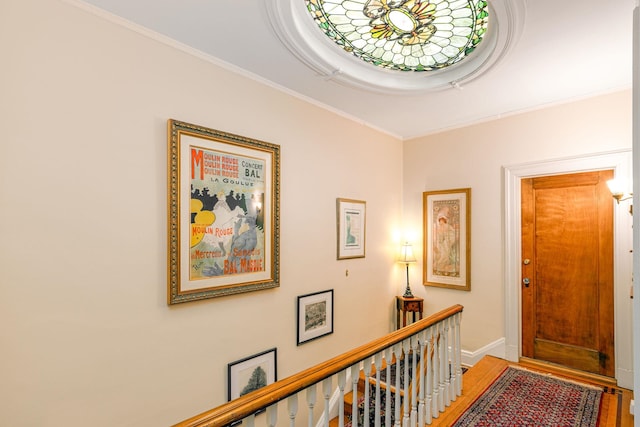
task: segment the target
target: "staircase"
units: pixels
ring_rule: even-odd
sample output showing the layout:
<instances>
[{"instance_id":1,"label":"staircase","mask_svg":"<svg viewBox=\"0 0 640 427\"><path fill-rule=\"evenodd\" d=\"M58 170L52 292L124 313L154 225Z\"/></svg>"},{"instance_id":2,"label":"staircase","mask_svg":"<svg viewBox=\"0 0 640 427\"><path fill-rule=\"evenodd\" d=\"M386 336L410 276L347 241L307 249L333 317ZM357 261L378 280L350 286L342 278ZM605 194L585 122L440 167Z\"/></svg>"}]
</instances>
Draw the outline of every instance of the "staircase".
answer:
<instances>
[{"instance_id":1,"label":"staircase","mask_svg":"<svg viewBox=\"0 0 640 427\"><path fill-rule=\"evenodd\" d=\"M370 364L365 360L360 371L353 373L352 390L344 395L344 405L340 405L342 413L330 421L329 425L334 427L381 426L401 425L421 426L428 425L460 395L462 387L462 369L458 353L449 354L448 338L449 331L445 324L445 328L438 328L417 340L411 339L378 354L376 358L372 358Z\"/></svg>"},{"instance_id":2,"label":"staircase","mask_svg":"<svg viewBox=\"0 0 640 427\"><path fill-rule=\"evenodd\" d=\"M278 426L278 405L283 405L287 415L282 421L289 425L297 425L305 419L308 426L315 426L321 419L323 425L329 425L329 420L336 409L339 415L330 425L343 426L381 426L402 425L406 427L430 425L462 392L460 337L460 325L462 306L456 305L319 364L180 422L174 427L217 427L245 423L250 427L258 425ZM338 408L332 408L332 395L334 395ZM314 408L322 408L322 414L314 414Z\"/></svg>"},{"instance_id":3,"label":"staircase","mask_svg":"<svg viewBox=\"0 0 640 427\"><path fill-rule=\"evenodd\" d=\"M364 425L365 412L368 416L370 426L385 425L387 413L391 418L390 425L395 424L395 408L397 404L402 405L404 401L404 357L399 366L401 375L400 382L400 389L398 390L395 385L396 369L395 358L389 366L390 375L387 374L387 364L383 360L380 375L376 380L375 364L368 376L362 368L359 372L356 395L358 400L354 406L354 395L353 391L346 393L344 399L344 427L352 427L353 409L357 408L357 425ZM339 427L339 417L336 417L329 422L329 427ZM376 414L380 415L379 424L376 424ZM409 361L409 370L411 373L411 355ZM367 400L369 401L369 408L365 408ZM396 401L396 391L399 395ZM402 408L398 413L403 413ZM376 406L379 410L375 410Z\"/></svg>"}]
</instances>

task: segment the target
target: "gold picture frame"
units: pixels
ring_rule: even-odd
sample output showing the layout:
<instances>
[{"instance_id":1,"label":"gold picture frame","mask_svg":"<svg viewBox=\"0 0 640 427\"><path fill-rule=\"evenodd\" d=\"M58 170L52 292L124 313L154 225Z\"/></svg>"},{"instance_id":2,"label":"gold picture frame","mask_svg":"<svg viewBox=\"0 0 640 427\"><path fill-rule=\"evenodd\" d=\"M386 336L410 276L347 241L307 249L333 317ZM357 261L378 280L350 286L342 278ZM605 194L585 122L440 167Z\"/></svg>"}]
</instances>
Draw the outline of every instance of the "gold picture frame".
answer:
<instances>
[{"instance_id":1,"label":"gold picture frame","mask_svg":"<svg viewBox=\"0 0 640 427\"><path fill-rule=\"evenodd\" d=\"M337 220L337 260L357 258L364 258L366 249L366 201L342 198L336 198Z\"/></svg>"},{"instance_id":2,"label":"gold picture frame","mask_svg":"<svg viewBox=\"0 0 640 427\"><path fill-rule=\"evenodd\" d=\"M424 226L423 277L424 285L469 291L471 290L470 270L471 250L471 188L462 188L449 190L423 192L423 222Z\"/></svg>"},{"instance_id":3,"label":"gold picture frame","mask_svg":"<svg viewBox=\"0 0 640 427\"><path fill-rule=\"evenodd\" d=\"M279 244L280 146L175 120L168 119L168 305L271 288L279 286Z\"/></svg>"}]
</instances>

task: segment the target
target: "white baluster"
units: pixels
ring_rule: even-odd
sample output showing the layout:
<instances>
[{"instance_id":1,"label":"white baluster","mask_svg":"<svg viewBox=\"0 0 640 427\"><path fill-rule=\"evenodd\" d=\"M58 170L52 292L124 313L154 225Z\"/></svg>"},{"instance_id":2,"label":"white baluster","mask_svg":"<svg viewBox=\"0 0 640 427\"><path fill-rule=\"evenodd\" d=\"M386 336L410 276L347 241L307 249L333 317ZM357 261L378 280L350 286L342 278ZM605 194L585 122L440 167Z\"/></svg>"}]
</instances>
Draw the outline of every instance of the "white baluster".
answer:
<instances>
[{"instance_id":1,"label":"white baluster","mask_svg":"<svg viewBox=\"0 0 640 427\"><path fill-rule=\"evenodd\" d=\"M332 388L332 377L329 377L322 381L322 389L324 401L324 426L327 427L329 426L330 408L330 400Z\"/></svg>"},{"instance_id":2,"label":"white baluster","mask_svg":"<svg viewBox=\"0 0 640 427\"><path fill-rule=\"evenodd\" d=\"M404 407L403 416L403 427L408 427L409 423L410 398L409 387L410 382L409 369L409 362L410 339L403 340L404 359L403 357L404 373L404 378L403 382L404 390L403 409Z\"/></svg>"},{"instance_id":3,"label":"white baluster","mask_svg":"<svg viewBox=\"0 0 640 427\"><path fill-rule=\"evenodd\" d=\"M425 411L425 421L429 426L432 422L433 404L433 342L434 338L433 331L433 327L429 327L426 331L426 342L427 346L426 355L426 388Z\"/></svg>"},{"instance_id":4,"label":"white baluster","mask_svg":"<svg viewBox=\"0 0 640 427\"><path fill-rule=\"evenodd\" d=\"M290 423L290 427L295 427L295 421L298 409L298 395L297 393L287 398Z\"/></svg>"},{"instance_id":5,"label":"white baluster","mask_svg":"<svg viewBox=\"0 0 640 427\"><path fill-rule=\"evenodd\" d=\"M444 344L445 370L444 399L444 403L446 407L450 406L451 402L451 394L452 390L451 385L452 361L449 355L449 348L450 342L449 338L450 330L450 317L443 320L444 326L444 335L445 339Z\"/></svg>"},{"instance_id":6,"label":"white baluster","mask_svg":"<svg viewBox=\"0 0 640 427\"><path fill-rule=\"evenodd\" d=\"M277 424L277 403L276 403L266 408L267 418L267 425L270 427L275 427Z\"/></svg>"},{"instance_id":7,"label":"white baluster","mask_svg":"<svg viewBox=\"0 0 640 427\"><path fill-rule=\"evenodd\" d=\"M451 381L449 397L451 402L455 401L457 397L457 383L458 379L457 374L459 360L458 359L458 344L456 340L456 335L457 327L455 323L455 314L450 321L450 352L449 352L451 368Z\"/></svg>"},{"instance_id":8,"label":"white baluster","mask_svg":"<svg viewBox=\"0 0 640 427\"><path fill-rule=\"evenodd\" d=\"M373 363L373 359L365 359L364 364L364 368L363 370L365 379L364 386L365 387L364 394L364 427L370 427L370 402L371 398L370 394L370 379L373 374L374 365Z\"/></svg>"},{"instance_id":9,"label":"white baluster","mask_svg":"<svg viewBox=\"0 0 640 427\"><path fill-rule=\"evenodd\" d=\"M457 340L457 326L455 320L455 315L450 319L451 335L451 341L450 345L451 349L450 356L451 362L451 383L449 397L450 395L450 401L454 402L457 398L458 370L459 368L459 348Z\"/></svg>"},{"instance_id":10,"label":"white baluster","mask_svg":"<svg viewBox=\"0 0 640 427\"><path fill-rule=\"evenodd\" d=\"M339 427L344 427L344 393L346 382L346 377L347 369L339 372L338 375L339 400Z\"/></svg>"},{"instance_id":11,"label":"white baluster","mask_svg":"<svg viewBox=\"0 0 640 427\"><path fill-rule=\"evenodd\" d=\"M391 346L385 350L386 379L385 402L385 427L391 427L392 414L391 407L391 369L393 353Z\"/></svg>"},{"instance_id":12,"label":"white baluster","mask_svg":"<svg viewBox=\"0 0 640 427\"><path fill-rule=\"evenodd\" d=\"M316 383L307 388L306 392L307 404L309 409L308 420L308 427L314 427L313 418L313 410L315 405L316 397Z\"/></svg>"},{"instance_id":13,"label":"white baluster","mask_svg":"<svg viewBox=\"0 0 640 427\"><path fill-rule=\"evenodd\" d=\"M351 415L352 421L352 427L358 427L358 390L359 372L359 368L360 368L359 364L351 365L352 392L352 398L353 396L352 405L352 411Z\"/></svg>"},{"instance_id":14,"label":"white baluster","mask_svg":"<svg viewBox=\"0 0 640 427\"><path fill-rule=\"evenodd\" d=\"M462 392L463 379L461 361L461 335L460 337L461 329L460 331L461 317L462 313L458 312L455 316L456 331L455 336L456 337L457 349L456 355L457 359L457 371L456 369L457 383L456 392L457 396L461 396Z\"/></svg>"},{"instance_id":15,"label":"white baluster","mask_svg":"<svg viewBox=\"0 0 640 427\"><path fill-rule=\"evenodd\" d=\"M375 363L375 378L376 382L375 395L376 393L375 400L374 410L375 418L375 427L380 427L381 421L381 398L380 375L380 371L382 367L382 352L378 352L374 357Z\"/></svg>"},{"instance_id":16,"label":"white baluster","mask_svg":"<svg viewBox=\"0 0 640 427\"><path fill-rule=\"evenodd\" d=\"M254 427L255 425L255 415L253 414L244 419L242 422L243 425L246 425L246 427Z\"/></svg>"},{"instance_id":17,"label":"white baluster","mask_svg":"<svg viewBox=\"0 0 640 427\"><path fill-rule=\"evenodd\" d=\"M447 368L446 351L446 336L444 332L444 322L440 322L438 327L440 336L439 353L439 366L440 370L439 377L439 394L438 396L439 412L443 413L445 409L445 373Z\"/></svg>"},{"instance_id":18,"label":"white baluster","mask_svg":"<svg viewBox=\"0 0 640 427\"><path fill-rule=\"evenodd\" d=\"M420 367L419 372L419 380L420 388L419 386L418 409L418 426L425 426L425 389L427 385L425 377L427 366L427 361L428 357L425 352L426 346L425 338L427 333L424 330L419 333L418 337L420 346L420 359L419 363Z\"/></svg>"},{"instance_id":19,"label":"white baluster","mask_svg":"<svg viewBox=\"0 0 640 427\"><path fill-rule=\"evenodd\" d=\"M417 365L419 356L419 344L417 335L415 335L410 338L411 344L411 349L412 353L411 360L412 367L411 372L411 398L410 400L411 404L410 423L412 427L416 427L417 423L417 390L419 386L418 375L419 374Z\"/></svg>"},{"instance_id":20,"label":"white baluster","mask_svg":"<svg viewBox=\"0 0 640 427\"><path fill-rule=\"evenodd\" d=\"M440 360L439 356L440 352L440 333L439 324L432 325L434 329L433 348L433 375L432 410L432 414L433 418L438 418L440 413L439 404L439 392Z\"/></svg>"},{"instance_id":21,"label":"white baluster","mask_svg":"<svg viewBox=\"0 0 640 427\"><path fill-rule=\"evenodd\" d=\"M395 367L395 409L394 413L395 421L395 426L399 427L401 422L400 412L401 404L401 380L400 382L401 375L400 366L402 355L402 349L400 344L396 344L393 348L394 353Z\"/></svg>"}]
</instances>

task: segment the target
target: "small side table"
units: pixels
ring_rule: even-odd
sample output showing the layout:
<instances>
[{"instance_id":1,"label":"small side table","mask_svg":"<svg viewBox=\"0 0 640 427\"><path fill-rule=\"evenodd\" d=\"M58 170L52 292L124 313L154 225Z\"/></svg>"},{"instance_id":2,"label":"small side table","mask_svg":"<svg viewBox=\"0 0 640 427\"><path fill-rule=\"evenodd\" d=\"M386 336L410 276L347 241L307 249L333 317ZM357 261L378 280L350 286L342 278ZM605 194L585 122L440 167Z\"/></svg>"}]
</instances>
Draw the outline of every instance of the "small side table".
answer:
<instances>
[{"instance_id":1,"label":"small side table","mask_svg":"<svg viewBox=\"0 0 640 427\"><path fill-rule=\"evenodd\" d=\"M401 327L400 322L401 312L402 314L402 327L405 327L407 324L407 313L412 313L413 317L413 322L417 321L416 320L416 312L421 320L422 319L423 307L423 298L414 297L410 298L402 296L396 296L397 319L396 324L398 329Z\"/></svg>"}]
</instances>

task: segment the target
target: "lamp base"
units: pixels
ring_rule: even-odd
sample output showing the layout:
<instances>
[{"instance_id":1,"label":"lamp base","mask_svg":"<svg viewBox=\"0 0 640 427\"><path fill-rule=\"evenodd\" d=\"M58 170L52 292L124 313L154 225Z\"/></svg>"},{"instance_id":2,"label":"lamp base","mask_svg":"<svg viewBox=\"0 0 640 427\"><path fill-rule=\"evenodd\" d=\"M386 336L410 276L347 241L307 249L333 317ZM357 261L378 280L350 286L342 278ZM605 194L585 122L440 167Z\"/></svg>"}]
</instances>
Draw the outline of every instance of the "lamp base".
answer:
<instances>
[{"instance_id":1,"label":"lamp base","mask_svg":"<svg viewBox=\"0 0 640 427\"><path fill-rule=\"evenodd\" d=\"M403 295L403 297L408 298L414 298L414 295L413 295L409 286L407 286Z\"/></svg>"},{"instance_id":2,"label":"lamp base","mask_svg":"<svg viewBox=\"0 0 640 427\"><path fill-rule=\"evenodd\" d=\"M406 277L407 279L405 292L403 296L403 297L408 298L412 298L414 297L411 291L409 281L409 263L406 263Z\"/></svg>"}]
</instances>

